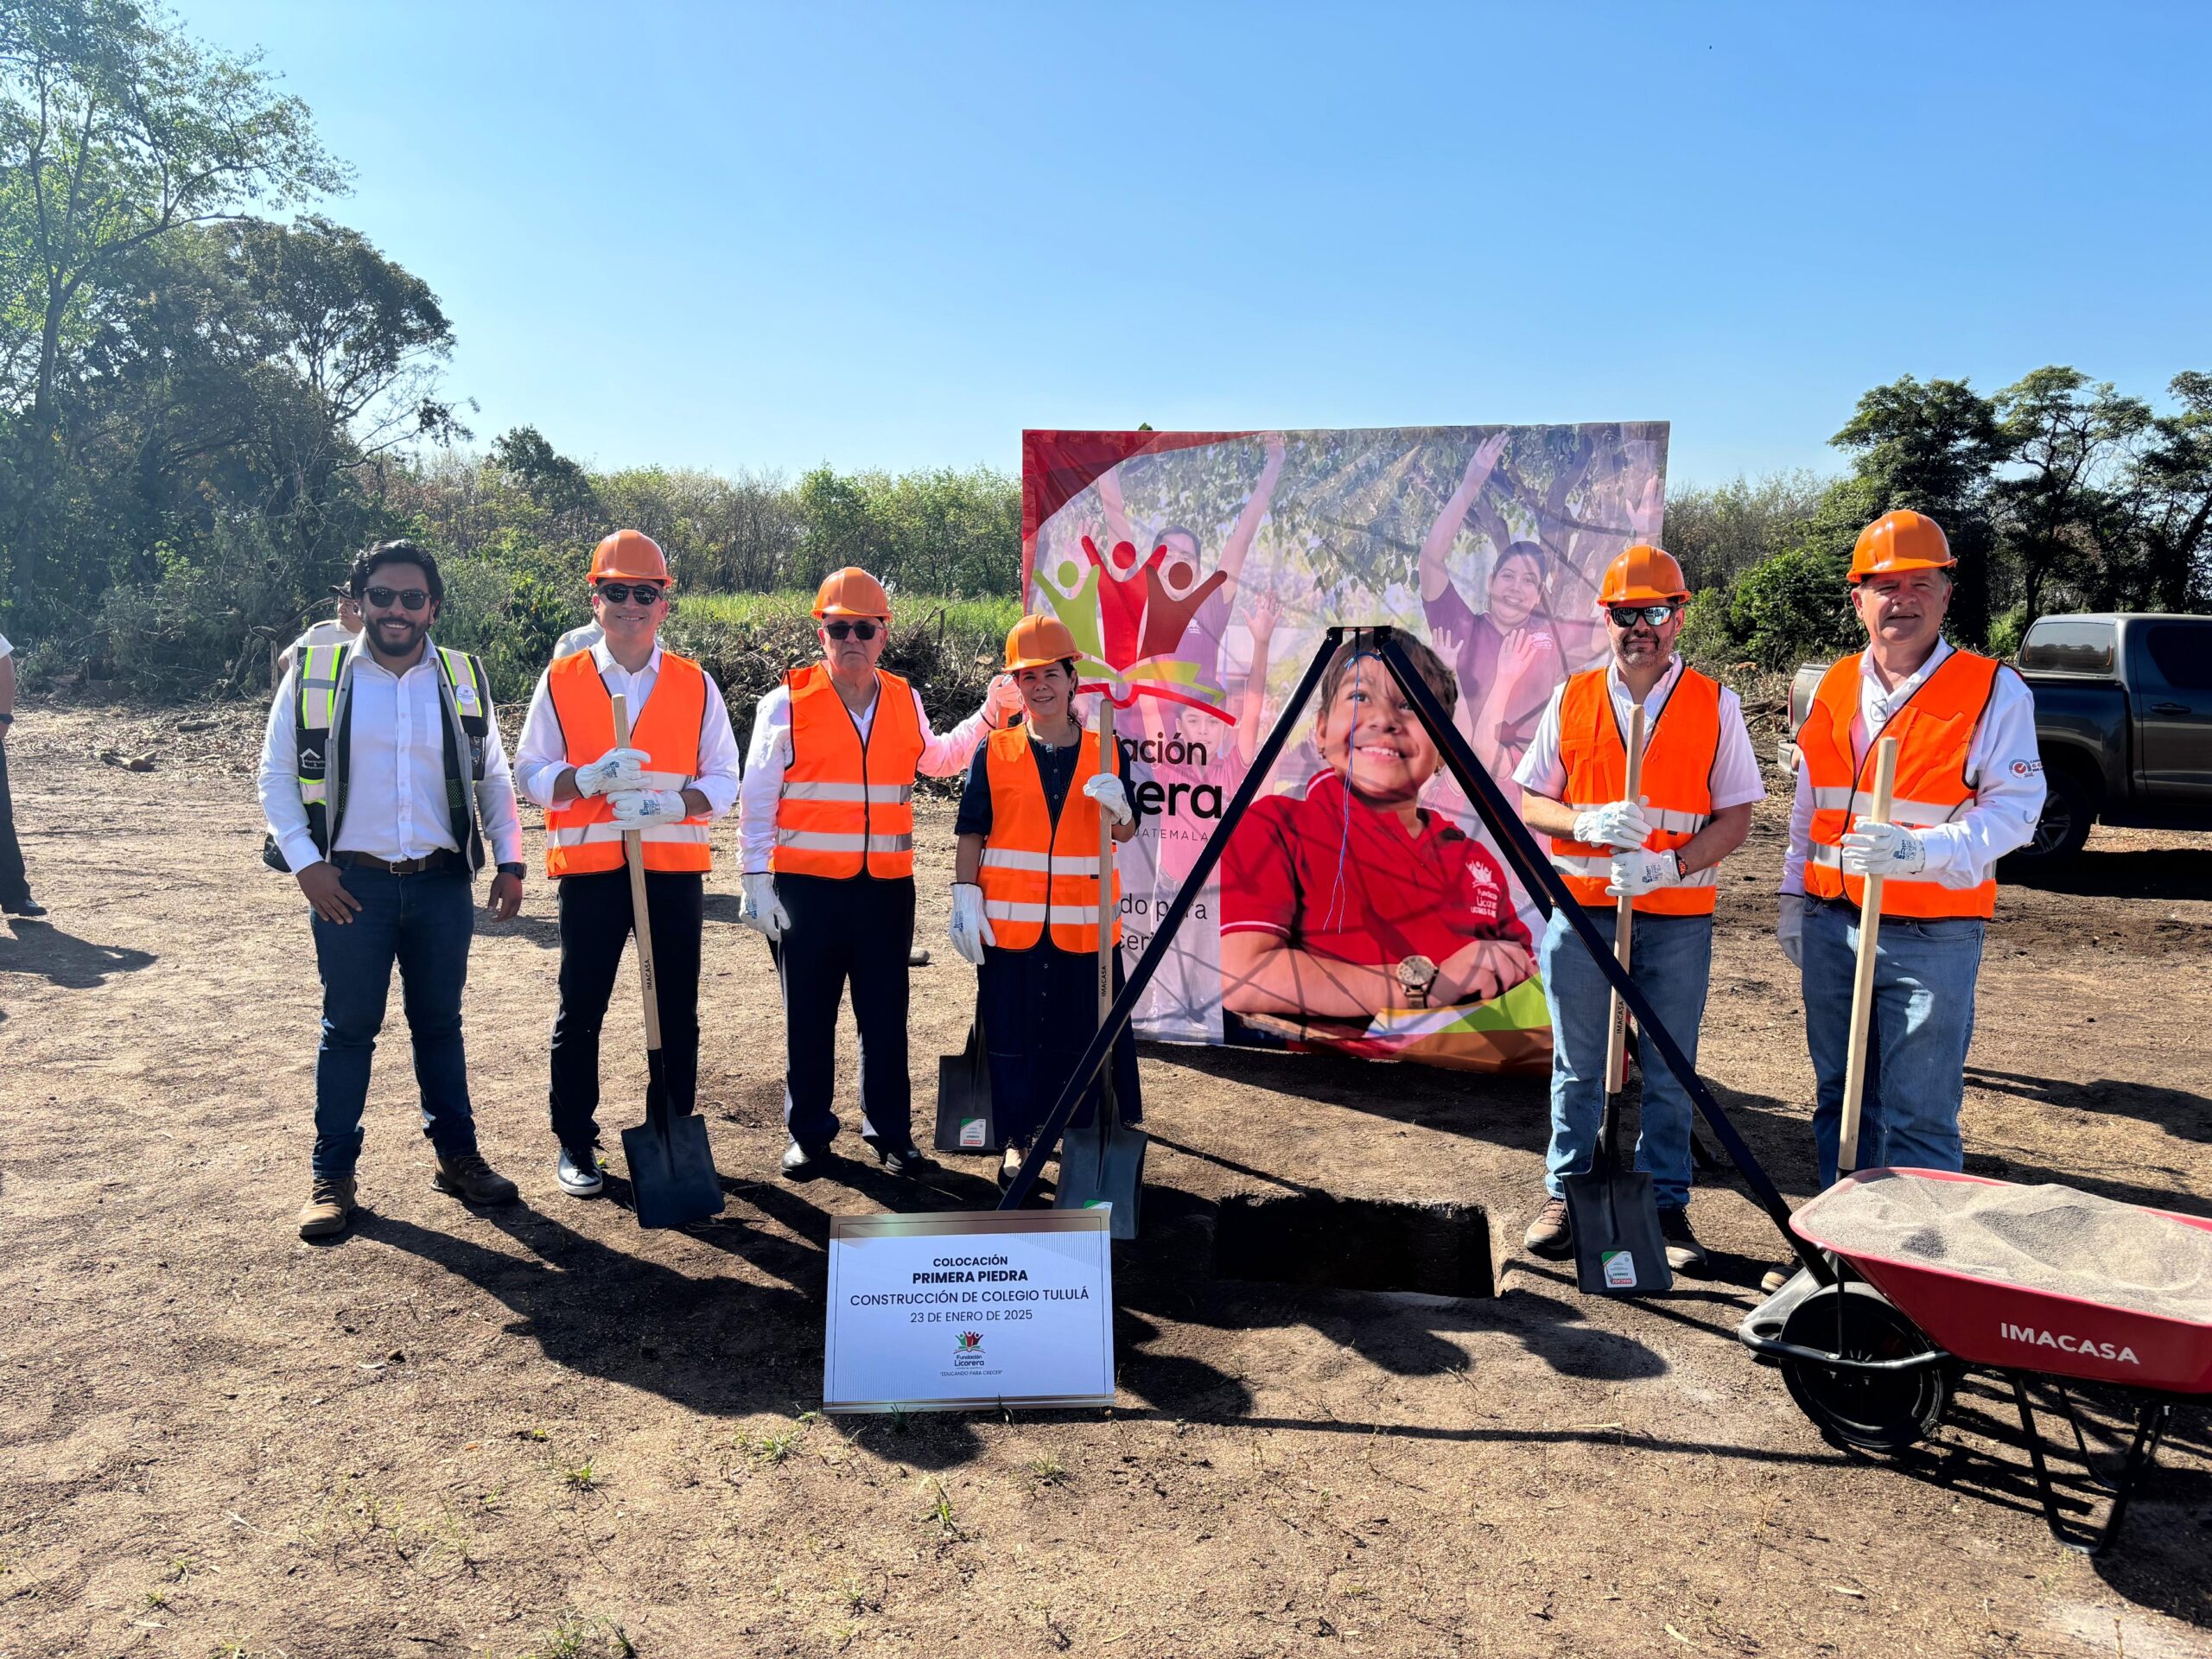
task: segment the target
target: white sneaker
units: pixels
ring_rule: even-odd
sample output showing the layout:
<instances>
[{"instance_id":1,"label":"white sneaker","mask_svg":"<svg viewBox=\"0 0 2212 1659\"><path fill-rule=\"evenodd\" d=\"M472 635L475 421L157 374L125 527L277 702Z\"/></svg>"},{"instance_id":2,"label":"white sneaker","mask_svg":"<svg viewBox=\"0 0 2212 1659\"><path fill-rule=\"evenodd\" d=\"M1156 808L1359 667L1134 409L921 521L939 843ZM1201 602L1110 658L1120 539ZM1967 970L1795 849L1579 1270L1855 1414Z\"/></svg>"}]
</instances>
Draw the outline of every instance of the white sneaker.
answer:
<instances>
[{"instance_id":1,"label":"white sneaker","mask_svg":"<svg viewBox=\"0 0 2212 1659\"><path fill-rule=\"evenodd\" d=\"M573 1197L586 1198L601 1194L605 1184L596 1152L587 1152L580 1158L565 1147L561 1150L556 1170L557 1179L563 1192Z\"/></svg>"}]
</instances>

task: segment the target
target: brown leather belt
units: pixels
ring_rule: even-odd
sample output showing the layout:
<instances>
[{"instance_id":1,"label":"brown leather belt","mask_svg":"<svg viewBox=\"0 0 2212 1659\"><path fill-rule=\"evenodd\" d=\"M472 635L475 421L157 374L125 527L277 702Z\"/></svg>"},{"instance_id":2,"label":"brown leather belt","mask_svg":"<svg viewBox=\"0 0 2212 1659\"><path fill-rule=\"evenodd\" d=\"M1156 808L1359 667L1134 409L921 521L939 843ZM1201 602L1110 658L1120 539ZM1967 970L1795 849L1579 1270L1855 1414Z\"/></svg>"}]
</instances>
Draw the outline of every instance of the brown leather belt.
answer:
<instances>
[{"instance_id":1,"label":"brown leather belt","mask_svg":"<svg viewBox=\"0 0 2212 1659\"><path fill-rule=\"evenodd\" d=\"M395 875L439 872L461 867L460 855L449 849L439 849L417 859L387 861L357 851L342 851L332 855L332 861L338 865L373 869Z\"/></svg>"}]
</instances>

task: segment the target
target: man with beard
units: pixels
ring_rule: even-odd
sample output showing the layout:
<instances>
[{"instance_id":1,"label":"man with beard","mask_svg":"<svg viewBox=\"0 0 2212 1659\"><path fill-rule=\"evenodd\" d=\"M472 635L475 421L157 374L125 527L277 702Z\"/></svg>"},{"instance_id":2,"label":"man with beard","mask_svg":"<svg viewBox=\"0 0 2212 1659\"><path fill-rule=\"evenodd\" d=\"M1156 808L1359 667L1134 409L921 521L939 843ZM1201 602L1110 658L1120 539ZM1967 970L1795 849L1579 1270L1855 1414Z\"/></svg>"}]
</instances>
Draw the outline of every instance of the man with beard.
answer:
<instances>
[{"instance_id":1,"label":"man with beard","mask_svg":"<svg viewBox=\"0 0 2212 1659\"><path fill-rule=\"evenodd\" d=\"M280 684L271 709L257 784L270 839L269 861L294 874L308 901L323 995L310 1197L298 1217L302 1237L343 1232L355 1207L357 1165L372 1059L396 964L400 974L425 1133L437 1153L433 1184L473 1205L511 1202L518 1189L489 1166L478 1150L461 1035L461 999L473 931L473 881L490 844L497 868L486 910L503 921L519 911L523 875L514 792L481 663L429 640L444 592L435 557L410 541L381 543L356 556L348 584L365 620L359 644L311 646Z\"/></svg>"},{"instance_id":2,"label":"man with beard","mask_svg":"<svg viewBox=\"0 0 2212 1659\"><path fill-rule=\"evenodd\" d=\"M1685 665L1675 649L1689 594L1676 560L1658 547L1637 543L1608 567L1598 597L1613 652L1611 664L1572 677L1552 698L1517 772L1523 817L1532 830L1552 836L1551 858L1577 902L1611 920L1619 898L1633 899L1630 976L1694 1066L1708 983L1719 863L1742 845L1764 787L1736 694ZM1611 988L1561 908L1553 915L1539 954L1554 1037L1547 1203L1525 1233L1525 1246L1539 1255L1566 1257L1573 1249L1563 1179L1591 1168L1606 1091ZM1649 1032L1638 1032L1643 1083L1635 1167L1652 1174L1668 1260L1675 1272L1701 1274L1707 1259L1688 1224L1692 1101L1654 1050ZM1628 798L1625 731L1638 703L1647 716L1641 789Z\"/></svg>"}]
</instances>

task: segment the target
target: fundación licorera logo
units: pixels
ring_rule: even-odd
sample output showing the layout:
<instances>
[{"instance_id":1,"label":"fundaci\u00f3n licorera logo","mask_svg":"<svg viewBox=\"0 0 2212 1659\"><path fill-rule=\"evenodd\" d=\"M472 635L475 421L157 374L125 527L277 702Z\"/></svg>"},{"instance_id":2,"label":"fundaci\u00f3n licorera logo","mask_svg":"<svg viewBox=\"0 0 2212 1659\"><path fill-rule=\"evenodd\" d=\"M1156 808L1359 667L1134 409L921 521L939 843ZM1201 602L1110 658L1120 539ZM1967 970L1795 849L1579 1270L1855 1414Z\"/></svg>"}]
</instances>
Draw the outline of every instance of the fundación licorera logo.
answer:
<instances>
[{"instance_id":1,"label":"fundaci\u00f3n licorera logo","mask_svg":"<svg viewBox=\"0 0 2212 1659\"><path fill-rule=\"evenodd\" d=\"M980 1332L970 1331L959 1333L956 1338L956 1357L980 1356L981 1351L982 1336Z\"/></svg>"}]
</instances>

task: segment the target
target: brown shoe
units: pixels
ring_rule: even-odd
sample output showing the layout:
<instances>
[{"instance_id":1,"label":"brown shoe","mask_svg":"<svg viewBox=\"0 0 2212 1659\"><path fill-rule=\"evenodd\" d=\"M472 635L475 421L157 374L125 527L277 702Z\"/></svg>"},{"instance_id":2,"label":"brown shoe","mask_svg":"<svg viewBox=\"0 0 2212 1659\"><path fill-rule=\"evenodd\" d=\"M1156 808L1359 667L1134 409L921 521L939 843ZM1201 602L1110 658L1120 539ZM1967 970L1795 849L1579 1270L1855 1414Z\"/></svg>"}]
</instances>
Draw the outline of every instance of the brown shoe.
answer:
<instances>
[{"instance_id":1,"label":"brown shoe","mask_svg":"<svg viewBox=\"0 0 2212 1659\"><path fill-rule=\"evenodd\" d=\"M1673 1272L1690 1277L1705 1277L1708 1271L1707 1254L1693 1232L1684 1207L1662 1207L1657 1214L1667 1260Z\"/></svg>"},{"instance_id":2,"label":"brown shoe","mask_svg":"<svg viewBox=\"0 0 2212 1659\"><path fill-rule=\"evenodd\" d=\"M473 1205L494 1205L512 1202L519 1192L515 1182L495 1173L479 1153L473 1151L437 1159L433 1184L440 1190Z\"/></svg>"},{"instance_id":3,"label":"brown shoe","mask_svg":"<svg viewBox=\"0 0 2212 1659\"><path fill-rule=\"evenodd\" d=\"M315 1177L309 1198L298 1213L298 1234L304 1238L328 1236L346 1230L355 1206L357 1185L353 1177Z\"/></svg>"},{"instance_id":4,"label":"brown shoe","mask_svg":"<svg viewBox=\"0 0 2212 1659\"><path fill-rule=\"evenodd\" d=\"M1553 1259L1563 1259L1573 1254L1573 1232L1570 1213L1564 1198L1549 1198L1524 1235L1524 1247L1534 1255Z\"/></svg>"}]
</instances>

